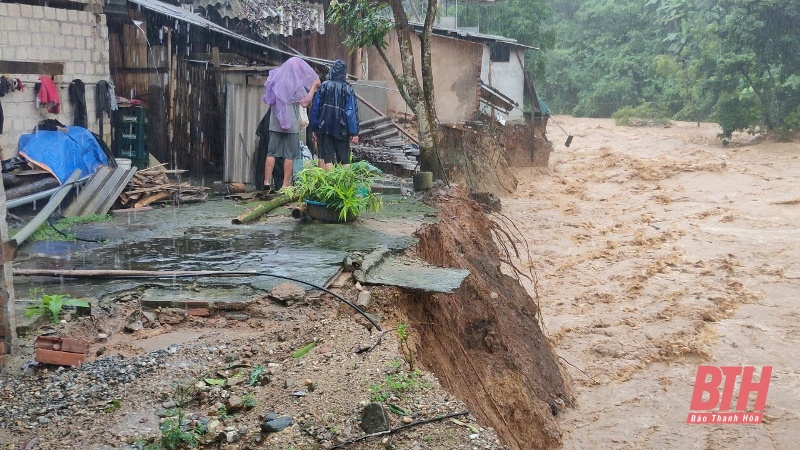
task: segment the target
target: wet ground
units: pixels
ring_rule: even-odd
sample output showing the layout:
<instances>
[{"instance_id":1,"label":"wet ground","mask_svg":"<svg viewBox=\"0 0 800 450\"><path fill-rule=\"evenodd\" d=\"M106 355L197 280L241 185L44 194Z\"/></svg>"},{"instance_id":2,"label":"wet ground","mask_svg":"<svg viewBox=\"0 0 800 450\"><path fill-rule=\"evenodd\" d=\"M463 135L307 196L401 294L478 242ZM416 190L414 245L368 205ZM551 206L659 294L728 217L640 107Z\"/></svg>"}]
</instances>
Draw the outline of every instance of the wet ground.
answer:
<instances>
[{"instance_id":1,"label":"wet ground","mask_svg":"<svg viewBox=\"0 0 800 450\"><path fill-rule=\"evenodd\" d=\"M190 284L203 287L203 292L186 294L179 289L169 289L164 295L174 296L188 295L194 300L224 301L228 298L241 300L244 289L267 291L283 280L268 274L290 277L315 285L323 285L339 271L345 256L352 254L366 254L378 247L400 250L414 243L413 233L422 223L435 219L435 210L409 196L383 195L383 209L376 213L365 212L355 222L347 224L307 223L290 217L290 205L279 208L254 222L236 226L230 221L251 208L254 204L218 197L205 202L155 208L148 211L113 214L111 220L75 226L68 231L83 240L74 242L27 242L19 249L14 268L106 270L189 271L259 272L261 276L147 280L128 278L114 281L39 277L15 277L15 287L17 299L54 291L77 297L97 297L147 283L168 287ZM150 295L158 297L158 290L151 290Z\"/></svg>"}]
</instances>

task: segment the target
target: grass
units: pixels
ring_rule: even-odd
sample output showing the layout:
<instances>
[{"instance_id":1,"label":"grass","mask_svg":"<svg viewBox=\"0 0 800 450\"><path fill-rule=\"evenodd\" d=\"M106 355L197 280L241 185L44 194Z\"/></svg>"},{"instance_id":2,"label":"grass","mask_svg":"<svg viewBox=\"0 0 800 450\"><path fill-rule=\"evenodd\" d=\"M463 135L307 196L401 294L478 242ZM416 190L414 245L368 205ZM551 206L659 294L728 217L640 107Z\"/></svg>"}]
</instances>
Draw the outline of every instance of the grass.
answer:
<instances>
[{"instance_id":1,"label":"grass","mask_svg":"<svg viewBox=\"0 0 800 450\"><path fill-rule=\"evenodd\" d=\"M29 240L34 241L64 241L71 242L76 240L76 236L62 231L68 229L76 225L108 221L112 219L110 214L100 215L94 214L80 217L68 218L62 218L54 223L54 227L47 223L42 224L30 237Z\"/></svg>"}]
</instances>

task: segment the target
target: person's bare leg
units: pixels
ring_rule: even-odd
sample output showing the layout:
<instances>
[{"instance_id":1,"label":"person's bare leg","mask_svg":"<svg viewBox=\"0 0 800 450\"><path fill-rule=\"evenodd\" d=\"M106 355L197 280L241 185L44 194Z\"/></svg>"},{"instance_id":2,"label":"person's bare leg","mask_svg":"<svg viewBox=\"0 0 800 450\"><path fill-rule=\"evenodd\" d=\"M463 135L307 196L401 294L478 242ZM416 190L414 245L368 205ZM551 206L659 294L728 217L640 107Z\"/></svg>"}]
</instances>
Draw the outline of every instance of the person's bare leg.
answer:
<instances>
[{"instance_id":1,"label":"person's bare leg","mask_svg":"<svg viewBox=\"0 0 800 450\"><path fill-rule=\"evenodd\" d=\"M332 168L332 163L326 162L324 160L320 159L318 161L318 166L323 169L326 170L330 171Z\"/></svg>"},{"instance_id":2,"label":"person's bare leg","mask_svg":"<svg viewBox=\"0 0 800 450\"><path fill-rule=\"evenodd\" d=\"M267 156L265 164L265 170L264 174L265 174L264 186L269 186L270 189L275 187L271 186L272 174L276 161L275 157Z\"/></svg>"},{"instance_id":3,"label":"person's bare leg","mask_svg":"<svg viewBox=\"0 0 800 450\"><path fill-rule=\"evenodd\" d=\"M294 160L287 158L284 161L284 170L283 187L287 187L291 186L291 181L293 173L293 166Z\"/></svg>"}]
</instances>

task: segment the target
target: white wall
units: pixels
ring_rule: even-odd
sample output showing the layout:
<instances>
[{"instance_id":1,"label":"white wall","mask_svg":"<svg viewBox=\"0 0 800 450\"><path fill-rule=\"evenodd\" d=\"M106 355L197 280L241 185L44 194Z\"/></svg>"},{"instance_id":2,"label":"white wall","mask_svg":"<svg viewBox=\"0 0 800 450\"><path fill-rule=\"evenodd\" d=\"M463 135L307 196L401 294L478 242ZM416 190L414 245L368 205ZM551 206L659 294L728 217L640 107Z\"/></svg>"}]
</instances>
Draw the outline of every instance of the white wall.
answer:
<instances>
[{"instance_id":1,"label":"white wall","mask_svg":"<svg viewBox=\"0 0 800 450\"><path fill-rule=\"evenodd\" d=\"M95 117L95 92L97 80L110 80L108 33L105 15L88 12L10 3L0 3L0 60L27 62L59 62L64 64L63 75L54 77L61 101L61 112L57 115L36 108L36 99L33 88L40 76L49 74L15 73L2 75L21 79L25 84L24 92L14 91L0 98L5 118L3 132L0 136L0 146L3 160L16 155L19 135L31 132L38 122L44 119L53 118L67 125L73 125L73 108L68 99L68 86L73 79L81 79L86 85L86 100L89 129L99 134L99 121ZM110 143L111 128L106 114L103 127L105 141Z\"/></svg>"},{"instance_id":2,"label":"white wall","mask_svg":"<svg viewBox=\"0 0 800 450\"><path fill-rule=\"evenodd\" d=\"M519 107L514 109L506 116L509 121L523 121L524 89L524 51L521 49L512 49L510 57L508 62L494 62L490 61L490 49L485 45L483 53L483 62L481 70L481 77L484 82L490 85L519 104ZM489 112L489 108L483 107L484 112Z\"/></svg>"}]
</instances>

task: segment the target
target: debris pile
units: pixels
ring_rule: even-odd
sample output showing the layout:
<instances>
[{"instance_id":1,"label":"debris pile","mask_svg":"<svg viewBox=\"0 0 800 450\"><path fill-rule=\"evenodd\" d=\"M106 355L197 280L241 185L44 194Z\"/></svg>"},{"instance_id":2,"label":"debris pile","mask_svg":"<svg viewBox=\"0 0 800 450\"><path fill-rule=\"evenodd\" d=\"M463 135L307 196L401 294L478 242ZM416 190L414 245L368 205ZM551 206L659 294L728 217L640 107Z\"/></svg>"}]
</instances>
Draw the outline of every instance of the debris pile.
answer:
<instances>
[{"instance_id":1,"label":"debris pile","mask_svg":"<svg viewBox=\"0 0 800 450\"><path fill-rule=\"evenodd\" d=\"M169 179L169 174L179 175L186 170L166 170L160 165L138 171L134 174L125 190L120 194L119 198L123 208L142 208L157 202L176 204L196 202L207 201L209 188L202 186L193 186L188 182L176 183Z\"/></svg>"}]
</instances>

